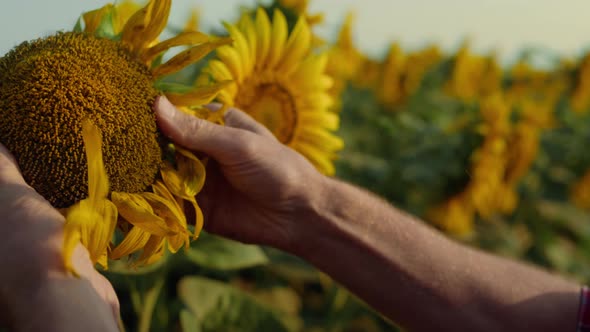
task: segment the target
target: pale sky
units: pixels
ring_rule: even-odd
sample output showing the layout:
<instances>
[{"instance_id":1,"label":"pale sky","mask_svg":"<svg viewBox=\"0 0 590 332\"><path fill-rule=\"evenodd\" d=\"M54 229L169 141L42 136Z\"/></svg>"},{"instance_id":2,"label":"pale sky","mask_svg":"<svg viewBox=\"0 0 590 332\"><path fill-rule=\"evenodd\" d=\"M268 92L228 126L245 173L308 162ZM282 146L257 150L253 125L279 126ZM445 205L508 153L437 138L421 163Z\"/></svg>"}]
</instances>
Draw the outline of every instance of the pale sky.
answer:
<instances>
[{"instance_id":1,"label":"pale sky","mask_svg":"<svg viewBox=\"0 0 590 332\"><path fill-rule=\"evenodd\" d=\"M382 54L390 41L397 41L408 50L433 42L448 50L456 48L465 37L469 37L476 49L485 52L494 50L505 59L509 59L526 46L538 47L557 54L574 55L590 46L590 0L566 0L562 1L548 0L311 0L311 12L325 12L326 22L318 31L322 35L331 39L348 10L355 10L357 17L355 35L356 42L364 51L374 55ZM81 12L96 8L107 2L103 0L2 0L2 9L0 13L0 55L22 41L36 38L59 30L70 29ZM181 26L188 15L188 11L193 5L201 9L204 28L219 26L221 20L233 21L237 14L239 5L253 5L256 0L173 0L171 20Z\"/></svg>"}]
</instances>

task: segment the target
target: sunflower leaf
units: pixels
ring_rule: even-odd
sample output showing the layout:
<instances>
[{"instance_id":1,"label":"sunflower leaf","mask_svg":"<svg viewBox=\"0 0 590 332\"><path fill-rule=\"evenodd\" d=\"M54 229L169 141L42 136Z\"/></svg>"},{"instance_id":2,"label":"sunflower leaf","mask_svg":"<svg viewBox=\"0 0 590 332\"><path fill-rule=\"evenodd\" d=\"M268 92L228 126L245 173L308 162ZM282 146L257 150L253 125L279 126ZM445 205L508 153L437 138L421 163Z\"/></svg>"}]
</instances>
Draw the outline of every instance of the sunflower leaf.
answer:
<instances>
[{"instance_id":1,"label":"sunflower leaf","mask_svg":"<svg viewBox=\"0 0 590 332\"><path fill-rule=\"evenodd\" d=\"M178 294L188 309L196 318L192 323L198 322L202 331L218 331L222 330L229 331L235 330L246 331L295 331L301 329L301 320L295 316L283 312L258 300L253 296L241 290L218 281L200 277L184 277L178 285Z\"/></svg>"},{"instance_id":2,"label":"sunflower leaf","mask_svg":"<svg viewBox=\"0 0 590 332\"><path fill-rule=\"evenodd\" d=\"M185 256L192 262L200 266L211 269L225 271L236 270L261 265L267 264L269 261L267 256L259 246L251 245L247 245L234 241L225 239L202 232L198 241L194 242L190 249L186 251Z\"/></svg>"}]
</instances>

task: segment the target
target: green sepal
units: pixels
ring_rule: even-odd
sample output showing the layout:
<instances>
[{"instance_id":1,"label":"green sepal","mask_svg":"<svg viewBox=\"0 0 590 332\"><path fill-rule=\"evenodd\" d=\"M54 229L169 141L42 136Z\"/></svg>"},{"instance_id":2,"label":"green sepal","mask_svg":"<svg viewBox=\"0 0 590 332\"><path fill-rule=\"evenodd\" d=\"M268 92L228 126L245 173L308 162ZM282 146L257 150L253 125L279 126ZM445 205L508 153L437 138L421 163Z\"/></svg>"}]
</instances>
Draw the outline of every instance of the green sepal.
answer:
<instances>
[{"instance_id":1,"label":"green sepal","mask_svg":"<svg viewBox=\"0 0 590 332\"><path fill-rule=\"evenodd\" d=\"M100 38L104 38L114 40L118 40L119 36L115 33L114 24L115 11L115 7L113 7L106 12L101 21L95 32L95 36Z\"/></svg>"},{"instance_id":2,"label":"green sepal","mask_svg":"<svg viewBox=\"0 0 590 332\"><path fill-rule=\"evenodd\" d=\"M187 93L195 89L194 88L193 86L184 84L166 81L160 80L159 80L154 83L154 87L159 91L166 92L179 93L184 94L182 93Z\"/></svg>"},{"instance_id":3,"label":"green sepal","mask_svg":"<svg viewBox=\"0 0 590 332\"><path fill-rule=\"evenodd\" d=\"M73 29L73 32L77 33L81 33L83 31L82 24L82 17L79 17L77 20L75 25Z\"/></svg>"}]
</instances>

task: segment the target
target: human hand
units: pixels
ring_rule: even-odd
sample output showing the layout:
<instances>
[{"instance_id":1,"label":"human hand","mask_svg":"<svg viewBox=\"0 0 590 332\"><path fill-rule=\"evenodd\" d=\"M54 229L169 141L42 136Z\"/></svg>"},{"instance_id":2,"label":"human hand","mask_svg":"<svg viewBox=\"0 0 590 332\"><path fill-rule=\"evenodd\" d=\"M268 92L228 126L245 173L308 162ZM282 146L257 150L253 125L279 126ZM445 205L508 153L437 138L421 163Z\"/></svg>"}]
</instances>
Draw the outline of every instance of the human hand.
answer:
<instances>
[{"instance_id":1,"label":"human hand","mask_svg":"<svg viewBox=\"0 0 590 332\"><path fill-rule=\"evenodd\" d=\"M325 176L321 174L302 156L288 147L278 142L270 131L246 114L236 109L230 108L225 115L225 126L220 126L184 113L178 110L164 97L159 97L155 104L156 114L160 128L173 142L191 150L205 153L211 157L207 170L207 178L204 189L198 196L198 200L205 216L205 226L208 231L243 242L269 245L292 252L297 248L305 223L305 215L321 195ZM213 104L212 108L219 108Z\"/></svg>"},{"instance_id":2,"label":"human hand","mask_svg":"<svg viewBox=\"0 0 590 332\"><path fill-rule=\"evenodd\" d=\"M62 257L64 217L26 183L20 173L14 159L5 147L0 144L0 214L3 218L0 222L0 232L3 236L0 246L0 265L2 269L0 273L0 318L2 322L19 331L36 330L83 331L109 331L117 329L116 321L119 309L118 300L110 283L94 269L86 249L80 244L74 252L72 261L81 278L70 276L65 269Z\"/></svg>"}]
</instances>

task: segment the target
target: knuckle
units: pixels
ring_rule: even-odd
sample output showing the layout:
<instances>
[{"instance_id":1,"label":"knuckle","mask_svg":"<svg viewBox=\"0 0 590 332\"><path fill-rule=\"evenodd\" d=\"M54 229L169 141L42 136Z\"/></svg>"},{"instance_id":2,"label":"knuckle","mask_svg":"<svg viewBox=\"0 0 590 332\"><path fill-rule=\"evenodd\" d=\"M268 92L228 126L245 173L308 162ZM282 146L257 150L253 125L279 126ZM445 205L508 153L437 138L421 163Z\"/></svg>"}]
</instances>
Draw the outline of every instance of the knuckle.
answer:
<instances>
[{"instance_id":1,"label":"knuckle","mask_svg":"<svg viewBox=\"0 0 590 332\"><path fill-rule=\"evenodd\" d=\"M260 150L262 146L256 136L251 134L250 132L240 132L236 138L240 142L239 147L240 153L244 155L249 156L257 154Z\"/></svg>"}]
</instances>

